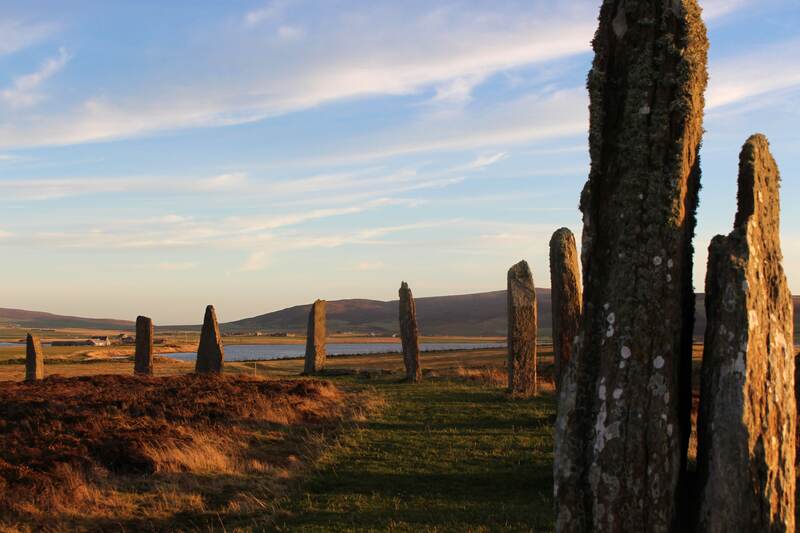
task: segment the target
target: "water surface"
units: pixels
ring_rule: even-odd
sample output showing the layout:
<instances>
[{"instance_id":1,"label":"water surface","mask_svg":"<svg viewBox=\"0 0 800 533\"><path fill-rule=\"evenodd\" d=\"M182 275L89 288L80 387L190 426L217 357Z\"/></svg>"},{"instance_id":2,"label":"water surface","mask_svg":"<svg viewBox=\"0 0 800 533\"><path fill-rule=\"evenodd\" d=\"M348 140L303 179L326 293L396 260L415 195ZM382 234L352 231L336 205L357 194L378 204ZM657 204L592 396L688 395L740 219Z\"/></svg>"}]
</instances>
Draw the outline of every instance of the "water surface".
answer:
<instances>
[{"instance_id":1,"label":"water surface","mask_svg":"<svg viewBox=\"0 0 800 533\"><path fill-rule=\"evenodd\" d=\"M246 344L238 345L233 344L225 346L225 360L230 361L257 360L268 360L295 357L303 357L305 353L305 344L283 345ZM401 353L401 343L338 343L326 345L327 355L377 354L384 353ZM422 351L461 350L498 348L504 347L505 343L423 343L419 344ZM196 352L161 353L164 357L170 357L186 361L192 361L196 359Z\"/></svg>"}]
</instances>

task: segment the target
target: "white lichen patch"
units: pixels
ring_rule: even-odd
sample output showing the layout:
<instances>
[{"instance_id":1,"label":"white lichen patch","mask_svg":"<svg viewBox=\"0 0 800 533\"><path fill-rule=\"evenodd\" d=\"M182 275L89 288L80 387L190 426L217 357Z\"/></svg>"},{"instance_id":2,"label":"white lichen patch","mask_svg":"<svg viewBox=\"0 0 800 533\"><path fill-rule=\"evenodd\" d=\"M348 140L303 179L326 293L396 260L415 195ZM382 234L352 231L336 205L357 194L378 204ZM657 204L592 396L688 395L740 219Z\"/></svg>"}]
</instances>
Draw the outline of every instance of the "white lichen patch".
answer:
<instances>
[{"instance_id":1,"label":"white lichen patch","mask_svg":"<svg viewBox=\"0 0 800 533\"><path fill-rule=\"evenodd\" d=\"M615 400L619 400L622 397L623 393L623 389L621 388L617 388L613 391L612 396Z\"/></svg>"},{"instance_id":2,"label":"white lichen patch","mask_svg":"<svg viewBox=\"0 0 800 533\"><path fill-rule=\"evenodd\" d=\"M615 313L611 312L613 313L609 313L606 319L609 324L614 324L615 322Z\"/></svg>"},{"instance_id":3,"label":"white lichen patch","mask_svg":"<svg viewBox=\"0 0 800 533\"><path fill-rule=\"evenodd\" d=\"M610 337L609 338L613 336L615 331L613 325L609 325L606 332L606 337Z\"/></svg>"},{"instance_id":4,"label":"white lichen patch","mask_svg":"<svg viewBox=\"0 0 800 533\"><path fill-rule=\"evenodd\" d=\"M659 266L661 265L663 260L662 259L660 256L656 256L654 257L653 258L653 263L655 266Z\"/></svg>"},{"instance_id":5,"label":"white lichen patch","mask_svg":"<svg viewBox=\"0 0 800 533\"><path fill-rule=\"evenodd\" d=\"M594 448L597 453L601 452L605 447L606 443L620 435L620 422L615 422L606 426L605 423L607 419L607 411L606 402L602 402L595 425L595 432L596 436L594 446Z\"/></svg>"},{"instance_id":6,"label":"white lichen patch","mask_svg":"<svg viewBox=\"0 0 800 533\"><path fill-rule=\"evenodd\" d=\"M621 357L625 360L629 359L631 356L631 352L630 348L626 346L622 346L620 353Z\"/></svg>"},{"instance_id":7,"label":"white lichen patch","mask_svg":"<svg viewBox=\"0 0 800 533\"><path fill-rule=\"evenodd\" d=\"M674 261L671 259L669 259L667 263L668 268L672 269L674 265Z\"/></svg>"},{"instance_id":8,"label":"white lichen patch","mask_svg":"<svg viewBox=\"0 0 800 533\"><path fill-rule=\"evenodd\" d=\"M653 365L655 369L660 369L664 367L665 361L663 357L661 356L657 356L653 361Z\"/></svg>"}]
</instances>

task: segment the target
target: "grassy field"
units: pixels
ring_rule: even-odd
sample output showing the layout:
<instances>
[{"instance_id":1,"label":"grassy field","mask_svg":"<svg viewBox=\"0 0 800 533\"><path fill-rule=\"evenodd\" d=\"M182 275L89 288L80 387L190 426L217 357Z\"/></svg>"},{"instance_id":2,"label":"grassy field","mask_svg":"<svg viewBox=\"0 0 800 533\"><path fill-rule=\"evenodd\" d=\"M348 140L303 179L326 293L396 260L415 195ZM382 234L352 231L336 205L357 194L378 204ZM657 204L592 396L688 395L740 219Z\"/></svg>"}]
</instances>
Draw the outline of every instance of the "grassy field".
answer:
<instances>
[{"instance_id":1,"label":"grassy field","mask_svg":"<svg viewBox=\"0 0 800 533\"><path fill-rule=\"evenodd\" d=\"M495 384L455 377L434 378L411 386L384 377L370 382L386 399L387 406L382 413L360 424L357 429L342 436L338 444L325 453L315 469L290 497L283 500L275 524L277 531L432 531L552 531L552 425L555 414L553 394L548 392L535 399L511 399Z\"/></svg>"},{"instance_id":2,"label":"grassy field","mask_svg":"<svg viewBox=\"0 0 800 533\"><path fill-rule=\"evenodd\" d=\"M306 432L304 439L292 438L295 446L315 450L315 454L297 452L307 462L295 469L298 475L265 492L263 485L258 501L237 499L232 507L211 495L219 486L244 487L253 480L254 472L208 471L190 475L191 483L183 484L180 472L154 475L163 489L149 489L151 480L131 478L112 484L114 492L130 504L120 522L123 531L145 524L185 531L241 531L271 529L290 531L544 531L552 529L551 430L555 410L552 388L545 378L540 397L533 399L509 398L505 392L505 350L423 353L424 381L416 385L400 383L402 364L400 354L330 357L326 378L348 393L363 395L382 407L359 422L351 422L332 433ZM133 373L130 360L99 360L81 363L52 361L46 365L47 375L77 376ZM296 377L303 367L301 359L226 364L226 374L242 374L270 378ZM71 514L70 524L86 529L109 526L113 521L111 509L82 520ZM156 363L157 376L189 374L194 364L163 359ZM131 514L138 504L161 497L155 515L132 518ZM0 380L22 379L22 364L0 364ZM552 358L548 348L542 348L542 369L546 376ZM137 487L144 491L141 497L129 492ZM221 517L209 519L213 508Z\"/></svg>"},{"instance_id":3,"label":"grassy field","mask_svg":"<svg viewBox=\"0 0 800 533\"><path fill-rule=\"evenodd\" d=\"M125 481L112 486L132 503L159 499L157 515L132 518L129 511L122 530L144 524L182 531L432 531L552 531L552 427L555 415L555 399L551 380L552 354L550 346L539 346L540 396L529 399L511 398L506 393L505 349L429 352L421 354L424 382L412 386L401 382L403 366L400 354L329 356L325 378L347 394L360 395L378 407L357 422L342 420L324 431L291 427L279 452L303 458L279 484L261 485L254 471L225 469L190 475L190 484L184 484L178 471L167 475L169 492L163 497L148 484L153 480ZM132 360L94 358L80 362L51 359L46 365L46 375L87 376L102 374L132 375ZM268 379L297 379L303 367L302 358L269 361L225 363L225 374ZM194 363L157 358L156 376L192 374ZM24 365L11 361L0 365L0 380L22 380ZM232 506L213 496L220 486L228 486L237 498ZM251 486L260 491L257 501L240 499L241 489ZM113 521L111 515L101 515L102 522L86 520L80 524L87 530ZM695 345L695 367L699 367L702 346ZM261 444L263 454L273 445ZM144 496L134 495L138 489L145 490Z\"/></svg>"}]
</instances>

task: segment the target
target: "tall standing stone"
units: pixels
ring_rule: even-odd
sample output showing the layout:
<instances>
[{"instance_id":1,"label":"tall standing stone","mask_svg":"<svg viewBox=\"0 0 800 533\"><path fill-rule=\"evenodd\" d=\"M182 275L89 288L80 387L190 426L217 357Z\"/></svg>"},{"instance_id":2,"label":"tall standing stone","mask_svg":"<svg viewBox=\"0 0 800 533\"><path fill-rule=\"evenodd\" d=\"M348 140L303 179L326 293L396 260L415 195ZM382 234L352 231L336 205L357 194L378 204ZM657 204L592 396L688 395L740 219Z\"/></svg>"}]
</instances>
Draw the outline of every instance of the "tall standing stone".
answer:
<instances>
[{"instance_id":1,"label":"tall standing stone","mask_svg":"<svg viewBox=\"0 0 800 533\"><path fill-rule=\"evenodd\" d=\"M406 380L409 382L419 382L421 379L421 374L419 354L420 351L418 338L419 334L416 317L416 311L415 302L411 290L406 282L403 281L399 293L399 322L404 361L406 372Z\"/></svg>"},{"instance_id":2,"label":"tall standing stone","mask_svg":"<svg viewBox=\"0 0 800 533\"><path fill-rule=\"evenodd\" d=\"M149 317L138 316L136 322L136 340L134 364L134 373L141 375L153 375L153 354L154 350L153 345L153 334L154 330L152 321Z\"/></svg>"},{"instance_id":3,"label":"tall standing stone","mask_svg":"<svg viewBox=\"0 0 800 533\"><path fill-rule=\"evenodd\" d=\"M206 309L197 355L195 372L205 374L221 374L224 361L224 351L215 310L213 305L208 305Z\"/></svg>"},{"instance_id":4,"label":"tall standing stone","mask_svg":"<svg viewBox=\"0 0 800 533\"><path fill-rule=\"evenodd\" d=\"M796 402L794 392L793 308L791 295L783 269L779 230L779 173L765 136L755 135L748 139L740 155L738 191L738 208L732 233L714 238L710 244L706 282L707 321L704 348L698 428L698 479L699 497L698 532L753 531L778 533L795 531L795 464Z\"/></svg>"},{"instance_id":5,"label":"tall standing stone","mask_svg":"<svg viewBox=\"0 0 800 533\"><path fill-rule=\"evenodd\" d=\"M536 347L537 329L537 318L536 297L532 273L527 262L523 260L509 269L507 279L507 314L508 328L507 338L508 360L508 388L510 393L517 395L532 395L537 393L537 351Z\"/></svg>"},{"instance_id":6,"label":"tall standing stone","mask_svg":"<svg viewBox=\"0 0 800 533\"><path fill-rule=\"evenodd\" d=\"M708 41L697 0L608 0L602 3L598 30L593 41L595 57L588 79L590 98L590 174L581 196L583 223L582 256L584 289L582 317L571 360L562 376L555 433L554 486L557 532L656 532L681 530L686 452L688 445L691 399L691 338L694 313L694 298L691 278L696 205L700 183L699 148L701 140Z\"/></svg>"},{"instance_id":7,"label":"tall standing stone","mask_svg":"<svg viewBox=\"0 0 800 533\"><path fill-rule=\"evenodd\" d=\"M312 305L309 313L304 368L304 373L309 374L315 373L323 370L326 362L326 302L323 300L316 300Z\"/></svg>"},{"instance_id":8,"label":"tall standing stone","mask_svg":"<svg viewBox=\"0 0 800 533\"><path fill-rule=\"evenodd\" d=\"M552 329L555 377L556 388L560 387L560 378L571 356L573 342L578 332L578 327L581 314L582 298L582 292L575 237L568 228L560 228L553 233L549 245L549 250L551 285Z\"/></svg>"},{"instance_id":9,"label":"tall standing stone","mask_svg":"<svg viewBox=\"0 0 800 533\"><path fill-rule=\"evenodd\" d=\"M39 338L29 333L26 338L26 381L32 381L44 379L44 365L43 352Z\"/></svg>"}]
</instances>

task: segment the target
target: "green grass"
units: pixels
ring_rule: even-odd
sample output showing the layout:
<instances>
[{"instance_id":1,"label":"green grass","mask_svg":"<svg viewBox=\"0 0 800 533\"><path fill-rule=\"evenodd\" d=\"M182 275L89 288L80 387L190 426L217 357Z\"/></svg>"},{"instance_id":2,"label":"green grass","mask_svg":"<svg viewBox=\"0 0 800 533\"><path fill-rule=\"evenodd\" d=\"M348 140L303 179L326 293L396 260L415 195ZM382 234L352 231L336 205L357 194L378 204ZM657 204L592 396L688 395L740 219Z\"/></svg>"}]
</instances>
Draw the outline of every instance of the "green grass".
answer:
<instances>
[{"instance_id":1,"label":"green grass","mask_svg":"<svg viewBox=\"0 0 800 533\"><path fill-rule=\"evenodd\" d=\"M549 393L535 399L511 399L502 390L485 385L439 379L412 385L383 380L373 383L388 403L381 413L360 424L358 429L344 433L338 446L331 448L294 494L281 504L287 513L274 524L282 531L552 531L552 427L555 414L554 397Z\"/></svg>"}]
</instances>

